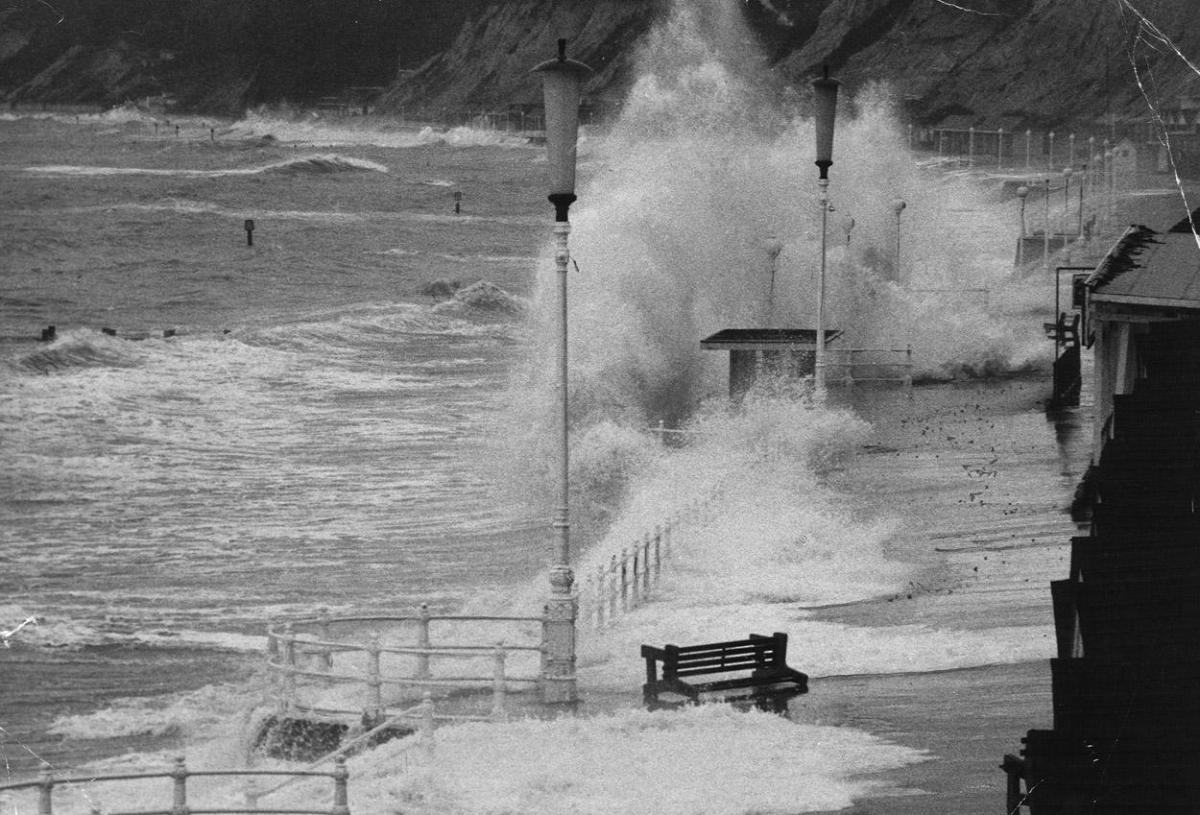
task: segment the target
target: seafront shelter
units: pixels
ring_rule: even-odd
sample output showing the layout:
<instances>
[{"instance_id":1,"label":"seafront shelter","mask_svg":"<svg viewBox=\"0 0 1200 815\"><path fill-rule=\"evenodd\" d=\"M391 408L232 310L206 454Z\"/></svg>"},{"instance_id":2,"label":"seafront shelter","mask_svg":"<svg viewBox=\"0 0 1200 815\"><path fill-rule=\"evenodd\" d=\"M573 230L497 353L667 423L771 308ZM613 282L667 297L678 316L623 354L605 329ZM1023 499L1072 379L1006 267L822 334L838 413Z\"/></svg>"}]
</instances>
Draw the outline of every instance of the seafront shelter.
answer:
<instances>
[{"instance_id":1,"label":"seafront shelter","mask_svg":"<svg viewBox=\"0 0 1200 815\"><path fill-rule=\"evenodd\" d=\"M739 401L760 377L772 375L793 378L814 374L816 358L816 330L795 328L727 328L701 340L701 348L707 350L724 350L729 352L729 392L731 400ZM842 335L841 330L827 328L824 332L827 346Z\"/></svg>"}]
</instances>

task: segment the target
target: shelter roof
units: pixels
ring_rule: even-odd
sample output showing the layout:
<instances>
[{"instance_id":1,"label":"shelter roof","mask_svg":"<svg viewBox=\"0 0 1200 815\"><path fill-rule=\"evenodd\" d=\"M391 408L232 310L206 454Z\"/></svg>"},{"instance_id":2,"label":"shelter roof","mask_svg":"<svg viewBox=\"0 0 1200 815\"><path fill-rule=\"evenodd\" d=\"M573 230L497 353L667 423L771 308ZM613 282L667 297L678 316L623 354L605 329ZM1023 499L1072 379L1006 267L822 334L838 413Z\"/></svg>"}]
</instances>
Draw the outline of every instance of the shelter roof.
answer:
<instances>
[{"instance_id":1,"label":"shelter roof","mask_svg":"<svg viewBox=\"0 0 1200 815\"><path fill-rule=\"evenodd\" d=\"M1160 233L1145 226L1131 226L1086 281L1091 301L1131 307L1167 308L1200 311L1200 246L1187 218L1165 233ZM1200 224L1200 209L1191 216Z\"/></svg>"},{"instance_id":2,"label":"shelter roof","mask_svg":"<svg viewBox=\"0 0 1200 815\"><path fill-rule=\"evenodd\" d=\"M701 340L701 348L711 350L802 350L816 348L816 329L781 328L732 328L723 330ZM829 343L841 336L842 331L838 329L824 329L825 341Z\"/></svg>"}]
</instances>

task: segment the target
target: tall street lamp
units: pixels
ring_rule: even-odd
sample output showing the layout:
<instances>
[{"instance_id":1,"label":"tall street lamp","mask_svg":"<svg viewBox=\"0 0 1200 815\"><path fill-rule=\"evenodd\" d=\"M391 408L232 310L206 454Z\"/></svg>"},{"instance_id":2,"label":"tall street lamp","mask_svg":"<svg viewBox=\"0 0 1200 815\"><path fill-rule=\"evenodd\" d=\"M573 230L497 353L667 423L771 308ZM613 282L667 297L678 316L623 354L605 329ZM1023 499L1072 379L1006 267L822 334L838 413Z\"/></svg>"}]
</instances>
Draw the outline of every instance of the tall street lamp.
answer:
<instances>
[{"instance_id":1,"label":"tall street lamp","mask_svg":"<svg viewBox=\"0 0 1200 815\"><path fill-rule=\"evenodd\" d=\"M1016 189L1016 194L1020 200L1020 227L1019 240L1017 250L1017 266L1023 265L1024 259L1024 246L1026 235L1026 205L1028 196L1030 192L1029 187L1022 185Z\"/></svg>"},{"instance_id":2,"label":"tall street lamp","mask_svg":"<svg viewBox=\"0 0 1200 815\"><path fill-rule=\"evenodd\" d=\"M900 283L902 278L901 271L901 213L906 207L906 202L900 198L896 198L891 202L891 207L895 215L896 222L894 266L895 270L896 281Z\"/></svg>"},{"instance_id":3,"label":"tall street lamp","mask_svg":"<svg viewBox=\"0 0 1200 815\"><path fill-rule=\"evenodd\" d=\"M1065 236L1069 231L1070 211L1070 180L1073 174L1073 168L1069 166L1063 169L1064 183L1064 206L1063 227L1064 241L1066 240Z\"/></svg>"},{"instance_id":4,"label":"tall street lamp","mask_svg":"<svg viewBox=\"0 0 1200 815\"><path fill-rule=\"evenodd\" d=\"M544 615L542 682L543 700L548 703L574 703L577 699L575 641L576 601L572 593L573 577L569 559L569 475L567 333L567 271L569 262L568 237L570 230L568 209L575 200L575 179L579 105L583 80L593 72L587 65L566 58L564 38L558 41L558 58L537 65L532 71L542 74L544 92L545 128L550 174L549 199L555 210L555 259L559 284L558 322L559 336L558 359L559 421L558 502L552 523L558 542L556 557L550 571L551 592Z\"/></svg>"},{"instance_id":5,"label":"tall street lamp","mask_svg":"<svg viewBox=\"0 0 1200 815\"><path fill-rule=\"evenodd\" d=\"M825 393L825 363L824 305L826 282L826 231L829 207L828 190L828 170L831 165L837 96L839 83L828 75L828 65L822 77L812 83L815 94L815 117L816 165L819 169L820 206L822 215L820 272L817 299L816 334L816 353L814 375L817 398L823 400Z\"/></svg>"}]
</instances>

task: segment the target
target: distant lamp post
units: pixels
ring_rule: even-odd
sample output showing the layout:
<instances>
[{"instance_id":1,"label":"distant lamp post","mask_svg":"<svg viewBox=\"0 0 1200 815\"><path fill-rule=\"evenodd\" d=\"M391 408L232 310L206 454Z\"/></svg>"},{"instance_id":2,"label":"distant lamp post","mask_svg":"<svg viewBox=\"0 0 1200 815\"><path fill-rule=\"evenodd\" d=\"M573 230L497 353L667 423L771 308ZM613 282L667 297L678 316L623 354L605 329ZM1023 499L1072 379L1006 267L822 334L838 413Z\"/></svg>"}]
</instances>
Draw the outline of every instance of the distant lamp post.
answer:
<instances>
[{"instance_id":1,"label":"distant lamp post","mask_svg":"<svg viewBox=\"0 0 1200 815\"><path fill-rule=\"evenodd\" d=\"M764 239L763 248L768 258L769 286L767 300L766 327L774 327L774 315L775 287L778 263L778 258L783 248L783 243L773 234Z\"/></svg>"},{"instance_id":2,"label":"distant lamp post","mask_svg":"<svg viewBox=\"0 0 1200 815\"><path fill-rule=\"evenodd\" d=\"M1027 199L1030 191L1027 186L1022 185L1017 188L1016 193L1020 201L1020 229L1018 246L1017 251L1017 266L1023 265L1024 259L1024 246L1027 233L1026 224L1026 209Z\"/></svg>"},{"instance_id":3,"label":"distant lamp post","mask_svg":"<svg viewBox=\"0 0 1200 815\"><path fill-rule=\"evenodd\" d=\"M822 77L812 83L815 95L815 119L816 165L819 169L820 206L822 215L820 272L817 296L816 339L814 378L817 400L823 400L825 393L825 357L824 308L826 281L826 232L829 208L828 189L828 171L833 162L832 156L837 97L839 82L829 77L827 65Z\"/></svg>"},{"instance_id":4,"label":"distant lamp post","mask_svg":"<svg viewBox=\"0 0 1200 815\"><path fill-rule=\"evenodd\" d=\"M1064 206L1063 227L1062 231L1064 236L1064 240L1069 231L1070 211L1070 180L1073 174L1072 168L1068 166L1063 169L1064 183Z\"/></svg>"},{"instance_id":5,"label":"distant lamp post","mask_svg":"<svg viewBox=\"0 0 1200 815\"><path fill-rule=\"evenodd\" d=\"M902 198L897 198L892 201L891 207L895 215L896 222L895 245L895 254L894 259L895 273L897 282L901 281L901 214L906 207L906 203Z\"/></svg>"},{"instance_id":6,"label":"distant lamp post","mask_svg":"<svg viewBox=\"0 0 1200 815\"><path fill-rule=\"evenodd\" d=\"M568 208L576 200L575 183L579 108L582 82L592 73L588 66L565 57L566 40L559 39L558 58L537 65L532 71L542 74L544 92L545 128L550 174L549 199L555 210L555 257L559 287L559 336L558 359L559 421L558 502L552 523L558 542L556 557L550 571L551 594L546 607L543 638L544 646L542 677L543 700L550 703L573 703L577 701L575 639L576 601L572 593L574 577L570 567L569 516L569 472L567 335L567 271L569 262L568 237L570 230Z\"/></svg>"},{"instance_id":7,"label":"distant lamp post","mask_svg":"<svg viewBox=\"0 0 1200 815\"><path fill-rule=\"evenodd\" d=\"M1088 173L1088 165L1086 162L1082 167L1078 195L1078 235L1080 239L1084 239L1084 223L1083 221L1084 207L1085 185L1089 178Z\"/></svg>"}]
</instances>

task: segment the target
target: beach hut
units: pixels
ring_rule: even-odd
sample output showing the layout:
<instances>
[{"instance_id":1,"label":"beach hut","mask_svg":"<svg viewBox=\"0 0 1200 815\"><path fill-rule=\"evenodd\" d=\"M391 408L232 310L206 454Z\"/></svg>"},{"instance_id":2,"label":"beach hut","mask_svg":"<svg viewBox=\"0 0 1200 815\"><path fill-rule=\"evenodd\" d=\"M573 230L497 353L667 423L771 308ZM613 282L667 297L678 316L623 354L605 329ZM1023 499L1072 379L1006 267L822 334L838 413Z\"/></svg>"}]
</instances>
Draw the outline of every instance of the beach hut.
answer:
<instances>
[{"instance_id":1,"label":"beach hut","mask_svg":"<svg viewBox=\"0 0 1200 815\"><path fill-rule=\"evenodd\" d=\"M1008 812L1026 807L1031 815L1070 813L1200 813L1200 646L1200 251L1191 225L1199 211L1163 233L1141 225L1130 228L1084 283L1084 336L1095 352L1095 457L1082 486L1092 521L1087 534L1072 538L1069 576L1050 583L1058 654L1051 662L1053 727L1027 731L1021 757L1006 755L1001 766L1008 775Z\"/></svg>"}]
</instances>

